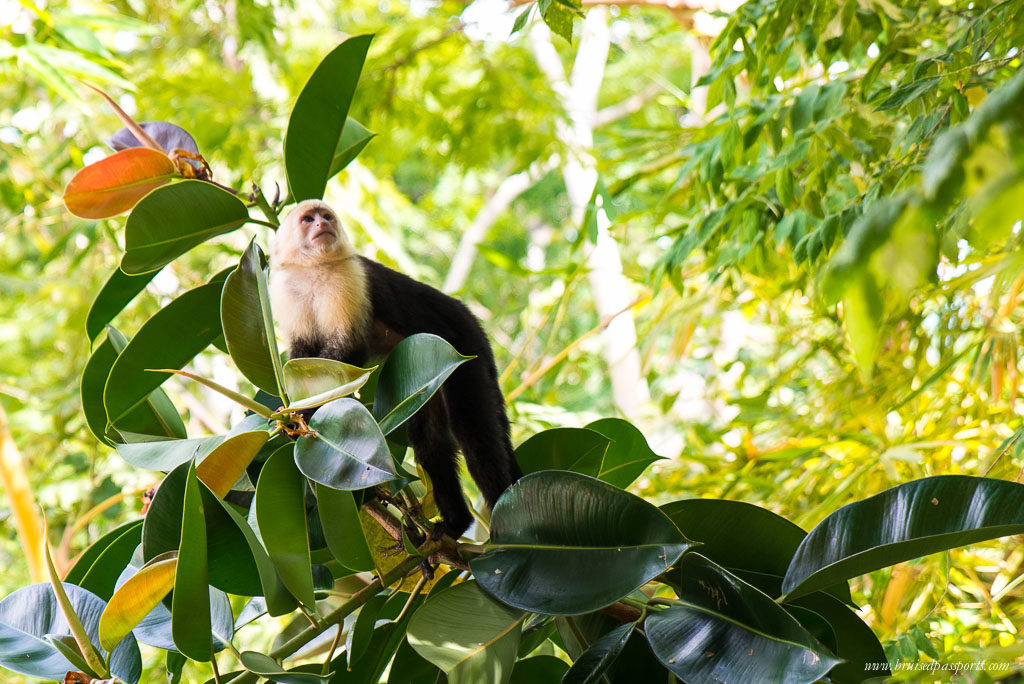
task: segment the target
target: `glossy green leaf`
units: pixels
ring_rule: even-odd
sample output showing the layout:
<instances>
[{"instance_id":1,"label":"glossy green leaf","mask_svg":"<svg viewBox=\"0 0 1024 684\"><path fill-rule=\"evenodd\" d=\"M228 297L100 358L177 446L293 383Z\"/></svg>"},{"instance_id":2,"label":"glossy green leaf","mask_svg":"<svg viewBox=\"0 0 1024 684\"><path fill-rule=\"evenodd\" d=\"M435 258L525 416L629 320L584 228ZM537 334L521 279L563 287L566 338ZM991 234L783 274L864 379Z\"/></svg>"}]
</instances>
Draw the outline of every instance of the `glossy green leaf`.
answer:
<instances>
[{"instance_id":1,"label":"glossy green leaf","mask_svg":"<svg viewBox=\"0 0 1024 684\"><path fill-rule=\"evenodd\" d=\"M630 485L655 461L663 458L652 451L643 434L637 428L627 421L619 418L604 418L588 424L585 429L602 434L611 441L605 451L596 477L604 481L624 489Z\"/></svg>"},{"instance_id":2,"label":"glossy green leaf","mask_svg":"<svg viewBox=\"0 0 1024 684\"><path fill-rule=\"evenodd\" d=\"M276 570L272 561L249 523L226 502L220 499L215 499L227 515L242 533L248 547L248 551L255 563L263 591L267 612L272 616L278 616L290 613L297 607L298 603L288 591Z\"/></svg>"},{"instance_id":3,"label":"glossy green leaf","mask_svg":"<svg viewBox=\"0 0 1024 684\"><path fill-rule=\"evenodd\" d=\"M190 464L185 480L180 540L172 598L172 634L177 650L194 661L207 662L212 658L211 637L211 616L209 603L206 523L200 483L196 476L194 464Z\"/></svg>"},{"instance_id":4,"label":"glossy green leaf","mask_svg":"<svg viewBox=\"0 0 1024 684\"><path fill-rule=\"evenodd\" d=\"M592 477L565 471L545 471L529 474L507 489L492 511L491 536L486 552L469 563L480 586L503 602L529 611L558 615L572 615L597 610L615 602L671 567L691 545L662 511L642 499Z\"/></svg>"},{"instance_id":5,"label":"glossy green leaf","mask_svg":"<svg viewBox=\"0 0 1024 684\"><path fill-rule=\"evenodd\" d=\"M622 625L607 633L594 642L574 661L572 666L562 679L562 684L593 684L601 681L604 675L625 647L637 624L630 622Z\"/></svg>"},{"instance_id":6,"label":"glossy green leaf","mask_svg":"<svg viewBox=\"0 0 1024 684\"><path fill-rule=\"evenodd\" d=\"M139 468L168 472L193 459L202 459L224 441L220 436L191 439L183 439L171 440L165 439L116 445L117 454L127 462Z\"/></svg>"},{"instance_id":7,"label":"glossy green leaf","mask_svg":"<svg viewBox=\"0 0 1024 684\"><path fill-rule=\"evenodd\" d=\"M323 405L314 415L309 424L317 435L300 437L295 445L295 462L303 474L318 483L340 490L357 490L395 480L395 470L387 444L377 423L363 404L352 398L342 398Z\"/></svg>"},{"instance_id":8,"label":"glossy green leaf","mask_svg":"<svg viewBox=\"0 0 1024 684\"><path fill-rule=\"evenodd\" d=\"M793 555L806 534L799 526L768 510L748 503L718 499L689 499L665 504L661 509L689 539L702 544L700 551L701 555L732 571L746 571L741 577L773 597L779 595L779 586ZM852 604L848 583L841 582L828 589L829 593L843 601ZM743 530L743 544L736 544L734 530ZM762 576L768 581L756 581L752 578Z\"/></svg>"},{"instance_id":9,"label":"glossy green leaf","mask_svg":"<svg viewBox=\"0 0 1024 684\"><path fill-rule=\"evenodd\" d=\"M103 648L109 650L128 634L170 592L174 585L177 566L177 555L172 552L164 555L147 564L117 589L101 616L98 629L100 644Z\"/></svg>"},{"instance_id":10,"label":"glossy green leaf","mask_svg":"<svg viewBox=\"0 0 1024 684\"><path fill-rule=\"evenodd\" d=\"M284 396L284 377L274 331L265 268L266 258L254 239L242 255L238 267L226 278L221 299L221 319L228 350L237 367L247 379L257 387L274 396Z\"/></svg>"},{"instance_id":11,"label":"glossy green leaf","mask_svg":"<svg viewBox=\"0 0 1024 684\"><path fill-rule=\"evenodd\" d=\"M305 481L295 464L292 447L288 445L275 452L264 465L260 475L253 504L256 514L260 535L271 559L284 584L294 597L311 610L315 610L315 605L304 496Z\"/></svg>"},{"instance_id":12,"label":"glossy green leaf","mask_svg":"<svg viewBox=\"0 0 1024 684\"><path fill-rule=\"evenodd\" d=\"M784 599L788 600L811 593L823 587L881 568L932 553L985 540L1024 532L1024 485L1006 481L968 476L951 475L930 477L903 484L866 499L844 506L827 517L810 531L797 550L788 569L783 583Z\"/></svg>"},{"instance_id":13,"label":"glossy green leaf","mask_svg":"<svg viewBox=\"0 0 1024 684\"><path fill-rule=\"evenodd\" d=\"M68 211L81 218L92 219L101 219L115 216L131 209L150 191L168 183L179 175L171 159L163 152L141 147L123 150L79 170L65 188L63 199Z\"/></svg>"},{"instance_id":14,"label":"glossy green leaf","mask_svg":"<svg viewBox=\"0 0 1024 684\"><path fill-rule=\"evenodd\" d=\"M834 667L829 676L835 683L860 682L872 678L889 676L890 672L886 669L868 669L867 664L887 664L887 659L881 643L870 627L846 605L835 597L821 592L817 592L797 599L786 607L796 606L811 611L822 618L828 625L836 639L835 655L846 661Z\"/></svg>"},{"instance_id":15,"label":"glossy green leaf","mask_svg":"<svg viewBox=\"0 0 1024 684\"><path fill-rule=\"evenodd\" d=\"M349 491L341 491L317 483L316 488L317 504L326 542L333 556L345 567L355 571L368 571L374 568L373 559L366 541L353 493Z\"/></svg>"},{"instance_id":16,"label":"glossy green leaf","mask_svg":"<svg viewBox=\"0 0 1024 684\"><path fill-rule=\"evenodd\" d=\"M300 93L290 115L284 144L284 156L289 192L294 200L317 199L322 198L346 125L347 115L372 36L363 35L348 38L328 54L318 65Z\"/></svg>"},{"instance_id":17,"label":"glossy green leaf","mask_svg":"<svg viewBox=\"0 0 1024 684\"><path fill-rule=\"evenodd\" d=\"M217 497L223 498L246 470L247 467L269 438L269 433L265 430L256 430L233 435L216 446L206 457L199 461L196 467L197 476Z\"/></svg>"},{"instance_id":18,"label":"glossy green leaf","mask_svg":"<svg viewBox=\"0 0 1024 684\"><path fill-rule=\"evenodd\" d=\"M351 627L346 649L349 657L349 661L355 663L366 653L372 642L373 633L382 609L389 597L384 594L379 594L370 598L359 610L354 623Z\"/></svg>"},{"instance_id":19,"label":"glossy green leaf","mask_svg":"<svg viewBox=\"0 0 1024 684\"><path fill-rule=\"evenodd\" d=\"M474 358L461 355L447 342L438 336L422 333L410 336L400 342L391 353L383 365L377 385L373 409L373 415L386 435L403 423L425 404L458 366Z\"/></svg>"},{"instance_id":20,"label":"glossy green leaf","mask_svg":"<svg viewBox=\"0 0 1024 684\"><path fill-rule=\"evenodd\" d=\"M284 380L290 401L289 408L295 410L315 408L334 400L352 394L366 383L375 367L366 369L329 359L319 358L299 358L289 360L284 366Z\"/></svg>"},{"instance_id":21,"label":"glossy green leaf","mask_svg":"<svg viewBox=\"0 0 1024 684\"><path fill-rule=\"evenodd\" d=\"M74 669L65 657L46 639L47 635L58 636L71 635L50 583L37 583L18 589L0 600L0 643L4 644L0 652L0 667L32 677L61 681L68 670ZM63 587L74 613L82 623L92 643L98 643L98 626L105 602L86 590L72 584L64 583ZM134 637L127 635L115 648L110 658L110 668L113 675L130 684L138 682L141 675L142 665L138 645ZM101 655L106 656L106 652L101 650Z\"/></svg>"},{"instance_id":22,"label":"glossy green leaf","mask_svg":"<svg viewBox=\"0 0 1024 684\"><path fill-rule=\"evenodd\" d=\"M104 535L81 554L72 568L66 574L63 581L81 586L104 600L109 600L113 593L117 576L129 563L136 547L141 541L143 520L134 520L123 524Z\"/></svg>"},{"instance_id":23,"label":"glossy green leaf","mask_svg":"<svg viewBox=\"0 0 1024 684\"><path fill-rule=\"evenodd\" d=\"M236 229L249 220L248 209L239 197L208 182L196 180L187 180L159 188L146 195L135 207L128 218L125 229L125 254L121 262L121 269L130 276L157 270L198 245L214 237Z\"/></svg>"},{"instance_id":24,"label":"glossy green leaf","mask_svg":"<svg viewBox=\"0 0 1024 684\"><path fill-rule=\"evenodd\" d=\"M349 117L345 122L328 174L328 178L333 177L355 159L362 150L376 134L370 132L357 121Z\"/></svg>"},{"instance_id":25,"label":"glossy green leaf","mask_svg":"<svg viewBox=\"0 0 1024 684\"><path fill-rule=\"evenodd\" d=\"M413 615L408 628L408 641L421 656L435 665L447 674L449 682L507 682L516 660L517 649L525 614L521 611L501 604L481 591L476 582L468 581L431 595L424 605Z\"/></svg>"},{"instance_id":26,"label":"glossy green leaf","mask_svg":"<svg viewBox=\"0 0 1024 684\"><path fill-rule=\"evenodd\" d=\"M319 675L308 673L286 671L272 658L262 653L251 651L242 651L239 657L243 666L249 671L267 678L271 681L287 684L319 684L327 682L331 679L333 672L326 675Z\"/></svg>"},{"instance_id":27,"label":"glossy green leaf","mask_svg":"<svg viewBox=\"0 0 1024 684\"><path fill-rule=\"evenodd\" d=\"M146 400L147 396L168 377L166 373L153 372L148 369L181 368L221 334L219 304L222 280L215 278L212 282L185 292L155 314L143 325L113 363L103 391L103 402L110 422L116 424Z\"/></svg>"},{"instance_id":28,"label":"glossy green leaf","mask_svg":"<svg viewBox=\"0 0 1024 684\"><path fill-rule=\"evenodd\" d=\"M207 563L209 584L229 593L247 596L259 595L262 587L257 565L244 534L218 502L218 498L203 485L200 490L203 506L207 544ZM182 533L183 507L186 477L191 461L177 467L163 479L151 504L143 525L143 546L144 558L147 562L165 552L179 549Z\"/></svg>"},{"instance_id":29,"label":"glossy green leaf","mask_svg":"<svg viewBox=\"0 0 1024 684\"><path fill-rule=\"evenodd\" d=\"M818 642L788 613L769 597L698 554L693 552L684 558L680 566L684 580L679 597L682 604L649 615L643 626L652 649L660 661L683 681L695 684L728 681L791 684L816 682L840 662Z\"/></svg>"},{"instance_id":30,"label":"glossy green leaf","mask_svg":"<svg viewBox=\"0 0 1024 684\"><path fill-rule=\"evenodd\" d=\"M149 283L159 271L153 271L140 275L129 275L116 268L106 281L90 306L86 321L86 331L89 339L94 341L104 329Z\"/></svg>"},{"instance_id":31,"label":"glossy green leaf","mask_svg":"<svg viewBox=\"0 0 1024 684\"><path fill-rule=\"evenodd\" d=\"M611 440L595 431L577 428L553 428L533 435L515 449L515 456L524 474L544 470L569 470L597 477L604 454Z\"/></svg>"},{"instance_id":32,"label":"glossy green leaf","mask_svg":"<svg viewBox=\"0 0 1024 684\"><path fill-rule=\"evenodd\" d=\"M121 431L173 438L186 438L186 431L181 417L162 389L158 388L149 393L145 400L119 420L117 425L108 425L108 415L103 403L103 391L112 367L119 353L127 346L128 342L115 328L107 327L107 338L95 348L83 371L80 387L83 412L90 430L99 440L109 444L124 442Z\"/></svg>"}]
</instances>

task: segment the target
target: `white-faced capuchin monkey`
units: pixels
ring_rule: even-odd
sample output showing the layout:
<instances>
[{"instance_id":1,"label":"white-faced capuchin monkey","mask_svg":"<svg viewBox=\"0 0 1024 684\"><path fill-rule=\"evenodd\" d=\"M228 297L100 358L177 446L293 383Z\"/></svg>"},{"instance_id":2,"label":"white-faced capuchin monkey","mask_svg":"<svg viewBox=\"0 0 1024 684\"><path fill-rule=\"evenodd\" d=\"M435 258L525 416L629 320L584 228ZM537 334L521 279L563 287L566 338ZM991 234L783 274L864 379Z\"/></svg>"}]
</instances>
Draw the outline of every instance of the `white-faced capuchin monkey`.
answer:
<instances>
[{"instance_id":1,"label":"white-faced capuchin monkey","mask_svg":"<svg viewBox=\"0 0 1024 684\"><path fill-rule=\"evenodd\" d=\"M408 421L408 434L416 459L431 479L436 504L443 520L434 529L435 539L444 534L457 539L473 521L457 478L457 446L461 448L471 474L491 508L502 492L522 475L512 449L507 418L490 343L476 318L461 302L354 252L331 207L318 200L305 200L292 210L278 229L271 254L270 292L274 315L290 346L290 358L317 356L363 366L371 356L386 354L404 337L417 333L431 333L448 341L460 354L477 356L456 369L433 398Z\"/></svg>"}]
</instances>

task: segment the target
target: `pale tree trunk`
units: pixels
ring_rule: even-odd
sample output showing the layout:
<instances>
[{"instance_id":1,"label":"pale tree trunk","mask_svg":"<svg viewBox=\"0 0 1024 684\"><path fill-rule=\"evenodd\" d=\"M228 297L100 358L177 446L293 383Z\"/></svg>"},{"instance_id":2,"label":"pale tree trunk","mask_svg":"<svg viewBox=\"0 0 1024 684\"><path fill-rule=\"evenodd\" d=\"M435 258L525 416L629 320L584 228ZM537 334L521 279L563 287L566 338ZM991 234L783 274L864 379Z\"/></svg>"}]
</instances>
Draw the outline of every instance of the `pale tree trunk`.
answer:
<instances>
[{"instance_id":1,"label":"pale tree trunk","mask_svg":"<svg viewBox=\"0 0 1024 684\"><path fill-rule=\"evenodd\" d=\"M580 226L597 181L596 163L591 153L598 98L610 44L606 8L594 7L587 12L570 80L566 76L546 26L538 22L530 32L530 43L538 63L561 100L570 120L558 127L558 133L568 150L562 170L576 225ZM634 319L630 309L632 288L623 271L617 243L609 231L610 223L605 212L599 209L597 241L587 246L588 279L597 312L602 319L615 318L601 334L604 359L609 368L615 404L626 417L636 418L650 399L648 386L642 371Z\"/></svg>"},{"instance_id":2,"label":"pale tree trunk","mask_svg":"<svg viewBox=\"0 0 1024 684\"><path fill-rule=\"evenodd\" d=\"M477 245L483 240L491 226L516 198L530 188L560 161L556 154L547 160L534 162L528 169L506 177L491 195L462 236L442 288L445 293L454 293L462 289L468 277L476 251Z\"/></svg>"}]
</instances>

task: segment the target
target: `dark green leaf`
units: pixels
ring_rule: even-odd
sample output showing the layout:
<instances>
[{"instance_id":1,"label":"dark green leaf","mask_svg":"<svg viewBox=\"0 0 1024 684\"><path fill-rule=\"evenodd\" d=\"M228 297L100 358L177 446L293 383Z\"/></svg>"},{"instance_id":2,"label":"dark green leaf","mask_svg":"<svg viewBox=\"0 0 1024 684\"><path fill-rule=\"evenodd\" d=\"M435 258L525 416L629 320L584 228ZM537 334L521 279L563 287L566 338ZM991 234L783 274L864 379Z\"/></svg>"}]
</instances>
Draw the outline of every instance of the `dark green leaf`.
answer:
<instances>
[{"instance_id":1,"label":"dark green leaf","mask_svg":"<svg viewBox=\"0 0 1024 684\"><path fill-rule=\"evenodd\" d=\"M119 431L183 439L187 434L180 416L163 390L158 388L152 391L141 404L118 421L116 426L108 426L108 417L103 402L103 390L118 353L124 349L128 342L116 329L108 326L106 339L95 348L83 371L80 388L83 411L90 430L100 440L109 444L125 442Z\"/></svg>"},{"instance_id":2,"label":"dark green leaf","mask_svg":"<svg viewBox=\"0 0 1024 684\"><path fill-rule=\"evenodd\" d=\"M515 456L524 474L544 470L569 470L596 477L600 471L605 452L612 440L598 432L590 429L571 428L554 428L533 435L516 448Z\"/></svg>"},{"instance_id":3,"label":"dark green leaf","mask_svg":"<svg viewBox=\"0 0 1024 684\"><path fill-rule=\"evenodd\" d=\"M201 491L202 485L196 477L194 463L190 465L185 477L180 543L172 597L172 634L176 649L194 661L208 662L212 657L211 615L209 602L206 525Z\"/></svg>"},{"instance_id":4,"label":"dark green leaf","mask_svg":"<svg viewBox=\"0 0 1024 684\"><path fill-rule=\"evenodd\" d=\"M115 316L143 290L156 274L158 269L141 275L129 275L117 268L106 281L91 305L86 321L86 331L90 340L94 341Z\"/></svg>"},{"instance_id":5,"label":"dark green leaf","mask_svg":"<svg viewBox=\"0 0 1024 684\"><path fill-rule=\"evenodd\" d=\"M321 61L299 94L289 119L284 145L284 158L290 194L294 200L321 199L343 135L349 109L372 36L362 35L349 38L340 44Z\"/></svg>"},{"instance_id":6,"label":"dark green leaf","mask_svg":"<svg viewBox=\"0 0 1024 684\"><path fill-rule=\"evenodd\" d=\"M292 672L285 671L274 659L264 654L252 651L243 651L240 655L240 660L247 670L265 677L271 681L287 684L318 684L330 681L333 672L327 675L318 675L310 673Z\"/></svg>"},{"instance_id":7,"label":"dark green leaf","mask_svg":"<svg viewBox=\"0 0 1024 684\"><path fill-rule=\"evenodd\" d=\"M129 215L125 229L125 253L120 269L131 276L157 270L191 249L211 238L236 229L250 219L244 202L235 195L208 182L196 180L187 180L158 188L142 198Z\"/></svg>"},{"instance_id":8,"label":"dark green leaf","mask_svg":"<svg viewBox=\"0 0 1024 684\"><path fill-rule=\"evenodd\" d=\"M585 475L563 471L542 471L525 476L502 494L492 513L491 537L485 553L471 561L470 566L481 587L509 605L544 614L569 615L597 610L617 601L673 565L690 545L672 522L653 505L625 491Z\"/></svg>"},{"instance_id":9,"label":"dark green leaf","mask_svg":"<svg viewBox=\"0 0 1024 684\"><path fill-rule=\"evenodd\" d=\"M355 159L362 150L376 134L370 132L357 121L348 117L345 122L327 178L332 177L346 167L349 163Z\"/></svg>"},{"instance_id":10,"label":"dark green leaf","mask_svg":"<svg viewBox=\"0 0 1024 684\"><path fill-rule=\"evenodd\" d=\"M405 338L395 347L383 365L376 388L373 410L373 416L380 425L381 432L386 435L403 423L425 404L458 366L475 358L461 355L445 340L435 335L422 333Z\"/></svg>"},{"instance_id":11,"label":"dark green leaf","mask_svg":"<svg viewBox=\"0 0 1024 684\"><path fill-rule=\"evenodd\" d=\"M575 660L572 666L562 679L562 684L592 684L600 682L605 673L623 650L637 625L633 623L626 623L608 633L597 640Z\"/></svg>"},{"instance_id":12,"label":"dark green leaf","mask_svg":"<svg viewBox=\"0 0 1024 684\"><path fill-rule=\"evenodd\" d=\"M869 663L878 664L886 664L886 657L881 644L871 629L848 607L834 597L820 592L815 593L796 599L792 604L814 612L826 621L834 634L836 642L835 654L846 661L838 665L831 671L830 676L835 682L859 682L876 677L889 676L888 669L870 670L865 666ZM939 660L937 652L933 659Z\"/></svg>"},{"instance_id":13,"label":"dark green leaf","mask_svg":"<svg viewBox=\"0 0 1024 684\"><path fill-rule=\"evenodd\" d=\"M315 610L315 605L304 496L305 481L295 464L291 445L287 445L274 453L263 466L257 485L253 507L255 511L260 535L266 547L271 560L289 592L309 609Z\"/></svg>"},{"instance_id":14,"label":"dark green leaf","mask_svg":"<svg viewBox=\"0 0 1024 684\"><path fill-rule=\"evenodd\" d=\"M317 504L327 545L336 559L345 567L358 572L372 570L374 565L359 517L358 509L352 492L334 489L318 483L316 487Z\"/></svg>"},{"instance_id":15,"label":"dark green leaf","mask_svg":"<svg viewBox=\"0 0 1024 684\"><path fill-rule=\"evenodd\" d=\"M783 587L787 601L840 581L924 555L988 539L1024 532L1024 484L977 477L950 475L931 477L903 484L864 500L846 505L830 515L810 531L797 550L786 574Z\"/></svg>"},{"instance_id":16,"label":"dark green leaf","mask_svg":"<svg viewBox=\"0 0 1024 684\"><path fill-rule=\"evenodd\" d=\"M662 458L652 451L645 437L637 428L627 421L619 418L604 418L588 424L585 429L599 433L611 440L604 453L597 478L624 489L633 483L646 469L651 463Z\"/></svg>"},{"instance_id":17,"label":"dark green leaf","mask_svg":"<svg viewBox=\"0 0 1024 684\"><path fill-rule=\"evenodd\" d=\"M653 651L661 662L681 679L689 683L729 681L791 684L816 682L839 662L790 615L769 597L696 553L690 553L681 562L681 576L686 580L680 591L681 605L651 614L645 621L645 631Z\"/></svg>"},{"instance_id":18,"label":"dark green leaf","mask_svg":"<svg viewBox=\"0 0 1024 684\"><path fill-rule=\"evenodd\" d=\"M395 475L392 459L385 440L377 423L362 403L350 398L342 398L328 403L317 410L309 424L317 435L300 437L295 446L295 462L302 473L314 481L336 489L349 491L361 489L393 480Z\"/></svg>"},{"instance_id":19,"label":"dark green leaf","mask_svg":"<svg viewBox=\"0 0 1024 684\"><path fill-rule=\"evenodd\" d=\"M222 280L215 278L212 282L185 292L155 314L146 322L113 363L103 393L103 401L110 422L116 425L147 398L170 374L154 372L148 369L180 369L221 334L219 307Z\"/></svg>"},{"instance_id":20,"label":"dark green leaf","mask_svg":"<svg viewBox=\"0 0 1024 684\"><path fill-rule=\"evenodd\" d=\"M143 520L134 520L123 524L104 535L82 552L75 564L66 574L64 581L81 586L107 602L113 593L118 575L127 567L137 546L141 541Z\"/></svg>"},{"instance_id":21,"label":"dark green leaf","mask_svg":"<svg viewBox=\"0 0 1024 684\"><path fill-rule=\"evenodd\" d=\"M284 397L284 379L280 356L275 337L268 290L267 278L264 268L267 259L253 239L243 254L237 268L228 275L223 287L220 304L220 314L224 335L230 355L243 375L258 388L274 396Z\"/></svg>"},{"instance_id":22,"label":"dark green leaf","mask_svg":"<svg viewBox=\"0 0 1024 684\"><path fill-rule=\"evenodd\" d=\"M508 684L535 684L541 682L559 682L569 669L568 664L558 657L551 655L538 655L516 661Z\"/></svg>"}]
</instances>

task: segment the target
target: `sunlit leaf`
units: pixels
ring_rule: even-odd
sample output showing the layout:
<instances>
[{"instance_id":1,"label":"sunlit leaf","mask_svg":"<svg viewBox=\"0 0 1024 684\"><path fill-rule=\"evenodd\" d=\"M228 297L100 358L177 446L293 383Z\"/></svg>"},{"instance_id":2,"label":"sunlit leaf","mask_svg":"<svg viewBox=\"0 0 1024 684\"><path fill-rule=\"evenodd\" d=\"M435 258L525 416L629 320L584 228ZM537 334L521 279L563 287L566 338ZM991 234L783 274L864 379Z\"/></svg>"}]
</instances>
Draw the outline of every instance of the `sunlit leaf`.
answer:
<instances>
[{"instance_id":1,"label":"sunlit leaf","mask_svg":"<svg viewBox=\"0 0 1024 684\"><path fill-rule=\"evenodd\" d=\"M133 208L147 193L169 182L178 175L174 164L166 154L146 148L134 148L121 151L81 169L69 182L64 192L63 198L68 211L81 218L92 219L110 218Z\"/></svg>"}]
</instances>

